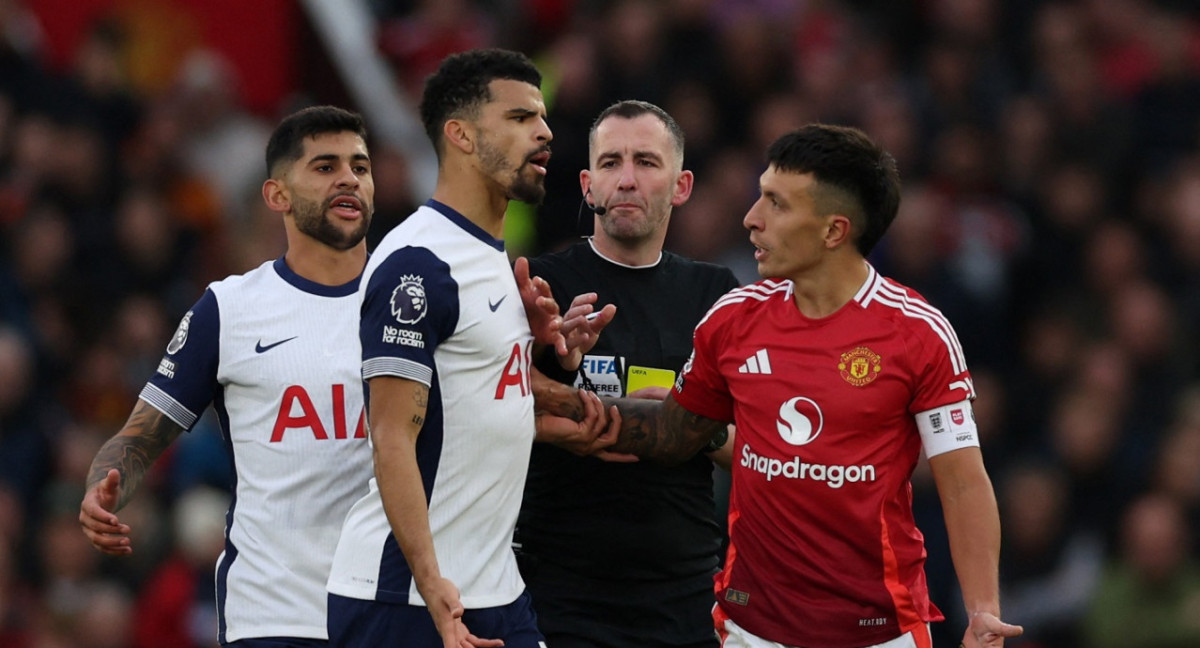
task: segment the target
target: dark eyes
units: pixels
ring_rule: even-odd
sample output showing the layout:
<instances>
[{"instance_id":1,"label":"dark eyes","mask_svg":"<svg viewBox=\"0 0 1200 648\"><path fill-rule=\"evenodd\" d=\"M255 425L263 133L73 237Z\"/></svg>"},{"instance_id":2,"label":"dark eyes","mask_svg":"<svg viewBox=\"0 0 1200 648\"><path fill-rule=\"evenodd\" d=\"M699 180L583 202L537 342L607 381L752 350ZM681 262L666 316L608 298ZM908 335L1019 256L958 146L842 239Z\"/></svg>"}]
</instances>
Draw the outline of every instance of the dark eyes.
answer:
<instances>
[{"instance_id":1,"label":"dark eyes","mask_svg":"<svg viewBox=\"0 0 1200 648\"><path fill-rule=\"evenodd\" d=\"M370 167L365 165L356 165L351 167L354 173L361 175L365 175L370 173ZM327 164L323 164L313 168L320 173L327 173L334 172L335 169L333 165Z\"/></svg>"}]
</instances>

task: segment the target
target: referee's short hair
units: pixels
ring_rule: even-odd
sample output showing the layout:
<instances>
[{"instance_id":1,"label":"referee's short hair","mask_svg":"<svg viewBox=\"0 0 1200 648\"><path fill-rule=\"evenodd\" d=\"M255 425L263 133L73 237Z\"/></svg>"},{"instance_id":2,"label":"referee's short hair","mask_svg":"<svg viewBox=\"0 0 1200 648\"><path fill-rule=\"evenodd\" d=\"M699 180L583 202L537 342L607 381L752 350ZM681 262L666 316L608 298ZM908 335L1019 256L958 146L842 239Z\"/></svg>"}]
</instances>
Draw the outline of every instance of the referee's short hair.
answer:
<instances>
[{"instance_id":1,"label":"referee's short hair","mask_svg":"<svg viewBox=\"0 0 1200 648\"><path fill-rule=\"evenodd\" d=\"M589 151L594 145L596 132L600 124L610 117L618 117L626 119L633 119L646 114L651 114L658 118L666 127L671 137L679 163L682 167L685 145L685 136L682 129L673 117L662 108L652 103L638 100L624 100L613 104L602 111L593 122L588 135Z\"/></svg>"}]
</instances>

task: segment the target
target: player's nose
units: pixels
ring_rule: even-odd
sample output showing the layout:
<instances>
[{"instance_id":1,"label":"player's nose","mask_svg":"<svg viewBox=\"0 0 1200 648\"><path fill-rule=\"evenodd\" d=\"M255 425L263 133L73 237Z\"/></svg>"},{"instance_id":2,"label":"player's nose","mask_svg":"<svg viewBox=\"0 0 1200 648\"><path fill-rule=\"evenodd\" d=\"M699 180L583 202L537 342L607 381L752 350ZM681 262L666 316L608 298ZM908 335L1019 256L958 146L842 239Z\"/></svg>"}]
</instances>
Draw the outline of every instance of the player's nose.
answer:
<instances>
[{"instance_id":1,"label":"player's nose","mask_svg":"<svg viewBox=\"0 0 1200 648\"><path fill-rule=\"evenodd\" d=\"M340 169L336 179L337 186L340 188L357 188L361 182L359 177L349 165L341 168Z\"/></svg>"}]
</instances>

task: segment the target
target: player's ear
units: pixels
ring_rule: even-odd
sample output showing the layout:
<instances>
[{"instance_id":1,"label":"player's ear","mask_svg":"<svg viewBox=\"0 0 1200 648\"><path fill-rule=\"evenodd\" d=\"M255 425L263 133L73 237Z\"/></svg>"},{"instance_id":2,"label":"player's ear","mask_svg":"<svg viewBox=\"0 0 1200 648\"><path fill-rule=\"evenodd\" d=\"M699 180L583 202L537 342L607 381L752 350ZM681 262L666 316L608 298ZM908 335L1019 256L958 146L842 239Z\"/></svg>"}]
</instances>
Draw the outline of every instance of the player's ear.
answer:
<instances>
[{"instance_id":1,"label":"player's ear","mask_svg":"<svg viewBox=\"0 0 1200 648\"><path fill-rule=\"evenodd\" d=\"M269 209L273 211L282 213L290 211L291 205L290 194L285 183L281 179L269 178L264 183L262 189L262 194L265 202Z\"/></svg>"},{"instance_id":2,"label":"player's ear","mask_svg":"<svg viewBox=\"0 0 1200 648\"><path fill-rule=\"evenodd\" d=\"M828 249L832 249L852 242L852 224L850 219L846 216L834 213L827 216L827 230L825 236L825 244Z\"/></svg>"},{"instance_id":3,"label":"player's ear","mask_svg":"<svg viewBox=\"0 0 1200 648\"><path fill-rule=\"evenodd\" d=\"M469 123L458 119L450 119L445 122L443 128L443 136L447 147L454 147L466 154L472 154L475 150L474 140L475 136L474 130Z\"/></svg>"}]
</instances>

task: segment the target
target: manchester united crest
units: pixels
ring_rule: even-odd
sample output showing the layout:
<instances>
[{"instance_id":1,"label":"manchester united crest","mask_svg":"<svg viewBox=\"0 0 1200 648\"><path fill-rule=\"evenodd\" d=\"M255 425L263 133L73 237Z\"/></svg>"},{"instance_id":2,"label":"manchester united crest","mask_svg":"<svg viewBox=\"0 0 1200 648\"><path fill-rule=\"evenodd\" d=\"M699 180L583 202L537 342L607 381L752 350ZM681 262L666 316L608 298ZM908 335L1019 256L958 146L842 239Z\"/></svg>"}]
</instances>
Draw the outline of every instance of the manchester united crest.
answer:
<instances>
[{"instance_id":1,"label":"manchester united crest","mask_svg":"<svg viewBox=\"0 0 1200 648\"><path fill-rule=\"evenodd\" d=\"M862 387L874 381L881 370L881 356L877 354L867 347L861 346L842 354L838 366L840 376L848 383L857 387Z\"/></svg>"}]
</instances>

